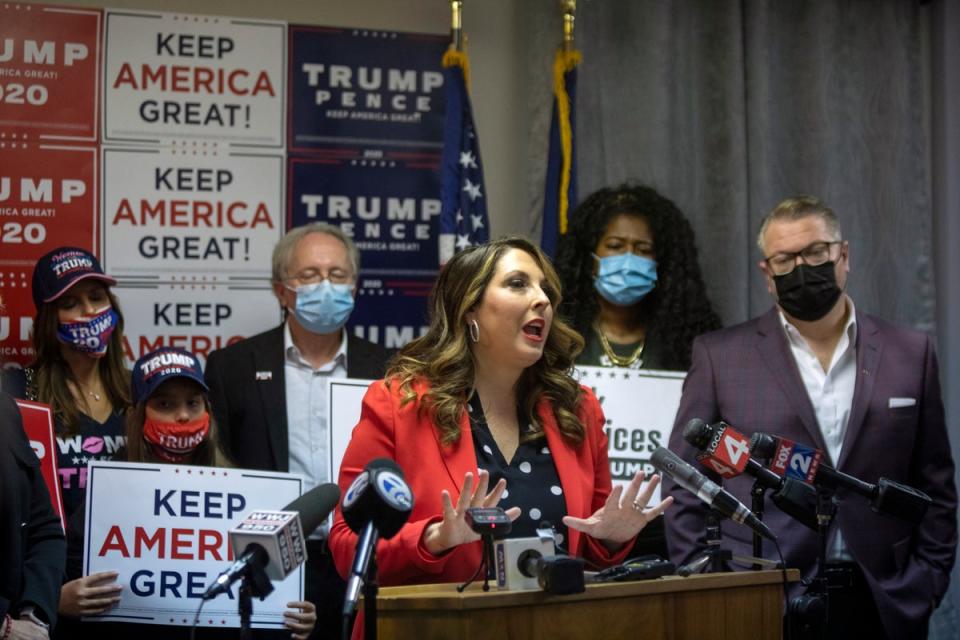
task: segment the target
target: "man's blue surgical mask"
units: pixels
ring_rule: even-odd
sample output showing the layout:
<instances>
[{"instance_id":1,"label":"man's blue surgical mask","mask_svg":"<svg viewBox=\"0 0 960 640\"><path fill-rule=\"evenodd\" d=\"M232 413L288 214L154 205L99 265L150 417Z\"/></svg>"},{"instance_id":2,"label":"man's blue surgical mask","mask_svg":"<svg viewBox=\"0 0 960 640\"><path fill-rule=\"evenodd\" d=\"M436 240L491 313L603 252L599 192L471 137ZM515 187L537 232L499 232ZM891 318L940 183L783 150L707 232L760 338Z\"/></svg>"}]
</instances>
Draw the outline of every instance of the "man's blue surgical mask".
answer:
<instances>
[{"instance_id":1,"label":"man's blue surgical mask","mask_svg":"<svg viewBox=\"0 0 960 640\"><path fill-rule=\"evenodd\" d=\"M655 288L657 280L657 264L654 260L628 252L604 257L597 256L599 266L595 282L595 288L601 296L614 305L629 306L638 302Z\"/></svg>"},{"instance_id":2,"label":"man's blue surgical mask","mask_svg":"<svg viewBox=\"0 0 960 640\"><path fill-rule=\"evenodd\" d=\"M299 323L308 330L317 334L329 334L338 330L346 323L354 306L354 301L351 284L331 284L328 279L314 284L302 285L292 290L297 293L296 304L294 314Z\"/></svg>"}]
</instances>

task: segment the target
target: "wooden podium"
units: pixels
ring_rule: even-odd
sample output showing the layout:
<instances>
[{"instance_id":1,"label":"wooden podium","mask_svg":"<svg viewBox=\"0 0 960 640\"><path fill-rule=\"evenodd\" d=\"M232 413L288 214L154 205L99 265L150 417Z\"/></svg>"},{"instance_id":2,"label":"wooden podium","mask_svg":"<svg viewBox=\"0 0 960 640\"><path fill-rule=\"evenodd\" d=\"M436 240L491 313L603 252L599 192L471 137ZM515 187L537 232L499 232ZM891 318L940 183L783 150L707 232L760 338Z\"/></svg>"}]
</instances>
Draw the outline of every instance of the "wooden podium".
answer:
<instances>
[{"instance_id":1,"label":"wooden podium","mask_svg":"<svg viewBox=\"0 0 960 640\"><path fill-rule=\"evenodd\" d=\"M782 637L782 614L784 597L780 570L699 575L683 578L673 576L647 581L588 585L584 593L567 596L551 596L539 591L498 591L494 584L489 592L483 592L479 584L475 584L462 593L457 592L454 583L381 588L378 599L378 639L508 640L584 638L594 640L618 638L719 640L751 638L775 640ZM797 570L789 570L789 581L800 579Z\"/></svg>"}]
</instances>

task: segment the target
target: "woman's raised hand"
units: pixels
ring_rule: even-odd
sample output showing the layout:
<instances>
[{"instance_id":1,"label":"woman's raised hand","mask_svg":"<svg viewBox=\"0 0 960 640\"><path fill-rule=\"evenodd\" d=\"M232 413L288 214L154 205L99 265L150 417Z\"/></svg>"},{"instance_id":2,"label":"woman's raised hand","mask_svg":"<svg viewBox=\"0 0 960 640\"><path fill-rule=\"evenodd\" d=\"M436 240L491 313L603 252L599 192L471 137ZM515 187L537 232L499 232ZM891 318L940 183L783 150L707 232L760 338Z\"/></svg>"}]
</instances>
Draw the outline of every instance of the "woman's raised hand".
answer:
<instances>
[{"instance_id":1,"label":"woman's raised hand","mask_svg":"<svg viewBox=\"0 0 960 640\"><path fill-rule=\"evenodd\" d=\"M481 469L478 474L478 480L474 488L474 476L472 472L466 472L462 490L455 506L448 491L443 489L441 496L443 507L443 520L430 525L425 529L423 539L424 545L431 554L438 555L458 545L479 540L480 536L474 532L466 522L465 517L467 509L474 507L493 507L497 505L506 487L506 481L502 478L488 494L489 474L486 470ZM515 507L505 511L512 521L520 516L520 509Z\"/></svg>"}]
</instances>

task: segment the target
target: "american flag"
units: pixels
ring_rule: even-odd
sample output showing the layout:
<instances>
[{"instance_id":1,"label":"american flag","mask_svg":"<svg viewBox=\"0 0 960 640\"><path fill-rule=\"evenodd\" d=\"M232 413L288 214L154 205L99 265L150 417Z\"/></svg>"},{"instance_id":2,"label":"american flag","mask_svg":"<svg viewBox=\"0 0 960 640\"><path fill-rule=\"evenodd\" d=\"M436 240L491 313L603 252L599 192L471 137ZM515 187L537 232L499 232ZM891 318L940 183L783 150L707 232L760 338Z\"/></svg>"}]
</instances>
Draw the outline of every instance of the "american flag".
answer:
<instances>
[{"instance_id":1,"label":"american flag","mask_svg":"<svg viewBox=\"0 0 960 640\"><path fill-rule=\"evenodd\" d=\"M439 245L439 261L442 266L457 252L472 245L481 244L489 240L489 224L487 215L486 198L479 144L474 124L466 82L468 75L467 53L450 48L444 56L446 104L443 153L441 169L441 202Z\"/></svg>"}]
</instances>

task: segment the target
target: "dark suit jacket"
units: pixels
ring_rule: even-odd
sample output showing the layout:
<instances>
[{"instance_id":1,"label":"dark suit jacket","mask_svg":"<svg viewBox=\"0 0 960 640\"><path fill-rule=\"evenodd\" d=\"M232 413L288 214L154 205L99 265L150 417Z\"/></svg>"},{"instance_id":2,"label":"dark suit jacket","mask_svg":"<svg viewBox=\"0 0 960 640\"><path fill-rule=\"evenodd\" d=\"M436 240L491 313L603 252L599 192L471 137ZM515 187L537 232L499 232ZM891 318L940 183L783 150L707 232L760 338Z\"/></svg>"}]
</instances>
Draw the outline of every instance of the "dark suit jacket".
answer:
<instances>
[{"instance_id":1,"label":"dark suit jacket","mask_svg":"<svg viewBox=\"0 0 960 640\"><path fill-rule=\"evenodd\" d=\"M285 391L283 325L211 353L207 360L205 378L210 390L210 398L222 445L234 464L243 468L289 471L289 446ZM371 379L382 378L389 352L384 348L348 334L347 351L347 373L350 378Z\"/></svg>"},{"instance_id":2,"label":"dark suit jacket","mask_svg":"<svg viewBox=\"0 0 960 640\"><path fill-rule=\"evenodd\" d=\"M874 484L881 476L915 487L929 494L934 501L919 527L872 511L864 498L843 492L837 494L839 506L834 526L839 526L850 554L861 566L872 591L885 628L891 638L924 637L928 617L947 589L957 543L956 494L953 463L944 418L936 356L928 335L898 327L864 313L857 313L856 380L849 422L840 459L824 461L846 473ZM693 344L693 364L686 378L681 403L670 440L670 448L691 462L695 451L682 439L682 427L695 416L709 422L724 420L747 435L760 430L826 450L812 406L793 358L775 308L763 316L740 325L701 336ZM669 480L664 490L677 501L667 512L668 539L672 560L685 561L697 548L704 531L704 508L696 497ZM788 566L800 568L806 578L816 571L817 535L782 513L768 501L764 518L778 536ZM741 555L751 555L750 530L727 521L723 526L724 546ZM724 482L724 487L749 506L752 478L741 476ZM913 406L890 407L890 398L914 398ZM765 542L765 556L774 557L773 549Z\"/></svg>"},{"instance_id":3,"label":"dark suit jacket","mask_svg":"<svg viewBox=\"0 0 960 640\"><path fill-rule=\"evenodd\" d=\"M31 448L24 432L19 411L12 397L0 391L0 621L8 613L15 616L25 604L31 603L40 609L38 617L44 618L53 626L56 622L60 591L64 570L66 546L60 520L51 507L50 496L41 474L39 461Z\"/></svg>"}]
</instances>

